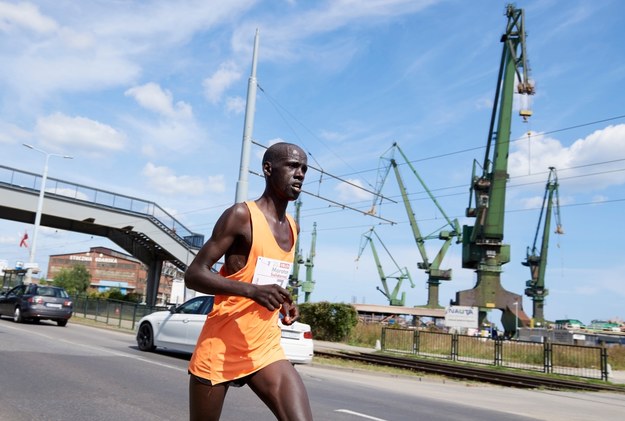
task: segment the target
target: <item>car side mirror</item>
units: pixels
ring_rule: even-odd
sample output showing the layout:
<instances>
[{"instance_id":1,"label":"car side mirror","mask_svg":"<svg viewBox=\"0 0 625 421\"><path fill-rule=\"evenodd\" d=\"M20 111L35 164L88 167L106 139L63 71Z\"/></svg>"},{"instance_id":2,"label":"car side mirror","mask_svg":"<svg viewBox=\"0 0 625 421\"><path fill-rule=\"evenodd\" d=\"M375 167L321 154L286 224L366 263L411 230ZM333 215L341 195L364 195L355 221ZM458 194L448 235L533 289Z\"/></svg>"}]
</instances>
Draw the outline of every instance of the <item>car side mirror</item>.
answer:
<instances>
[{"instance_id":1,"label":"car side mirror","mask_svg":"<svg viewBox=\"0 0 625 421\"><path fill-rule=\"evenodd\" d=\"M169 308L169 312L173 314L174 312L175 314L176 306L177 305L171 305Z\"/></svg>"}]
</instances>

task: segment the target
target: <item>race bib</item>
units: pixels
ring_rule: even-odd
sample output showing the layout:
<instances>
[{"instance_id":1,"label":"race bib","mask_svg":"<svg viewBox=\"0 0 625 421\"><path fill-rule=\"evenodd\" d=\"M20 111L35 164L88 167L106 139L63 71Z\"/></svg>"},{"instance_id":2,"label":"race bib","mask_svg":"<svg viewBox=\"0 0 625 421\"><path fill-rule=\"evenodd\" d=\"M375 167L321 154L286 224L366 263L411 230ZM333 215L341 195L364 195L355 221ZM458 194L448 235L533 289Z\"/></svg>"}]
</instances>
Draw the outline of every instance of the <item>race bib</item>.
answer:
<instances>
[{"instance_id":1,"label":"race bib","mask_svg":"<svg viewBox=\"0 0 625 421\"><path fill-rule=\"evenodd\" d=\"M293 263L260 256L257 260L256 266L252 282L253 284L262 285L277 284L285 288L286 288Z\"/></svg>"}]
</instances>

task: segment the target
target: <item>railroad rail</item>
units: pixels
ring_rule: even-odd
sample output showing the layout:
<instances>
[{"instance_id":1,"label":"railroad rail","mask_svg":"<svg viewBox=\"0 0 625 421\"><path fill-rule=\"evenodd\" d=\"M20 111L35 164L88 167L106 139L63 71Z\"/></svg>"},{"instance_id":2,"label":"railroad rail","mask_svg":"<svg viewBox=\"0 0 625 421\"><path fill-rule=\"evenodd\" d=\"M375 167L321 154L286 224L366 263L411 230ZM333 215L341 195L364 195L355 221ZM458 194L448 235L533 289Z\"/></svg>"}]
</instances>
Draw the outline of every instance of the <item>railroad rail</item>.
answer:
<instances>
[{"instance_id":1,"label":"railroad rail","mask_svg":"<svg viewBox=\"0 0 625 421\"><path fill-rule=\"evenodd\" d=\"M606 384L593 383L570 379L555 378L507 371L491 370L485 368L454 364L428 360L419 360L368 353L336 351L315 351L315 355L322 357L335 358L355 361L431 374L435 374L448 377L482 382L504 386L529 389L540 388L555 390L600 391L605 391L619 393L625 393L625 386Z\"/></svg>"}]
</instances>

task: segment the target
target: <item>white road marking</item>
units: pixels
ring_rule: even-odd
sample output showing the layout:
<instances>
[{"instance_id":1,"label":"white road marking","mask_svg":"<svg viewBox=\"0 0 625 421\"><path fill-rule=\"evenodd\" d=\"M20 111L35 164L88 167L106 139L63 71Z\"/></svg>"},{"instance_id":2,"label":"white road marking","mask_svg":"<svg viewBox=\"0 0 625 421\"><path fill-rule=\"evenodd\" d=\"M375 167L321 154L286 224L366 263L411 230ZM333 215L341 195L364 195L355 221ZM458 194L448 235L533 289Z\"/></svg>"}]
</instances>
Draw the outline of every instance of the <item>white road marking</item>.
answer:
<instances>
[{"instance_id":1,"label":"white road marking","mask_svg":"<svg viewBox=\"0 0 625 421\"><path fill-rule=\"evenodd\" d=\"M338 409L334 411L337 412L345 413L357 416L363 418L376 421L387 421L387 420L380 418L375 417L364 414L349 410L345 409Z\"/></svg>"},{"instance_id":2,"label":"white road marking","mask_svg":"<svg viewBox=\"0 0 625 421\"><path fill-rule=\"evenodd\" d=\"M29 334L47 338L47 339L72 345L77 347L99 352L110 354L119 357L127 358L170 369L186 373L187 369L183 369L175 366L150 360L143 357L133 355L96 346L85 344L64 339L59 339L37 331L31 331ZM7 328L15 330L21 330L16 327L6 326Z\"/></svg>"}]
</instances>

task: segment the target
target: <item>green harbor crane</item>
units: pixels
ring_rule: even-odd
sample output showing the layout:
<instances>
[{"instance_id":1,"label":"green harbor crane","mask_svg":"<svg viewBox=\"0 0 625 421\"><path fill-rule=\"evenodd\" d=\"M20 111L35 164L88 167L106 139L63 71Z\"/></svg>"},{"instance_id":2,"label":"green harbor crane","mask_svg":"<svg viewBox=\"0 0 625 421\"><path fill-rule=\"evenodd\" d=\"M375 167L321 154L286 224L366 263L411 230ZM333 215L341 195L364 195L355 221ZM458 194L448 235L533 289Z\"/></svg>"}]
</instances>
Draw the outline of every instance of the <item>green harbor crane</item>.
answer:
<instances>
[{"instance_id":1,"label":"green harbor crane","mask_svg":"<svg viewBox=\"0 0 625 421\"><path fill-rule=\"evenodd\" d=\"M425 272L428 276L428 300L425 308L443 308L439 303L439 287L441 281L452 280L452 269L440 269L442 261L448 250L454 237L457 238L456 242L461 242L460 235L460 226L457 219L451 220L446 214L438 202L403 151L397 143L393 143L392 148L382 156L380 161L386 163L379 166L376 190L377 195L374 199L373 207L370 212L375 213L377 204L381 199L381 190L392 167L395 175L416 244L422 261L417 263L417 267ZM446 222L444 226L427 235L422 234L418 224L403 180L394 156L394 150L399 152L405 163L412 171L424 190L443 216ZM425 245L426 240L435 239L443 240L443 244L434 259L430 261Z\"/></svg>"},{"instance_id":2,"label":"green harbor crane","mask_svg":"<svg viewBox=\"0 0 625 421\"><path fill-rule=\"evenodd\" d=\"M551 215L554 214L556 223L555 234L564 234L560 219L559 198L559 187L556 169L551 166L544 194L537 227L532 247L528 247L526 259L522 264L530 268L531 278L526 283L525 295L531 298L533 303L533 311L532 315L535 325L544 325L544 304L545 298L548 294L548 290L545 286L545 275L547 264L548 249L551 224ZM539 253L537 249L537 244L543 216L544 216L544 224L540 249Z\"/></svg>"},{"instance_id":3,"label":"green harbor crane","mask_svg":"<svg viewBox=\"0 0 625 421\"><path fill-rule=\"evenodd\" d=\"M302 289L305 294L304 298L304 302L309 302L310 296L314 290L315 282L313 278L314 258L316 254L315 250L316 246L316 238L317 234L316 227L316 221L313 225L311 247L308 256L304 264L306 269L306 280L302 284Z\"/></svg>"},{"instance_id":4,"label":"green harbor crane","mask_svg":"<svg viewBox=\"0 0 625 421\"><path fill-rule=\"evenodd\" d=\"M293 268L289 278L288 287L294 301L298 303L300 286L304 292L304 296L305 302L309 302L310 296L314 289L315 283L312 276L314 264L316 237L316 221L313 225L312 240L311 247L308 258L304 261L300 247L299 235L295 245L295 251L294 255ZM299 227L300 224L300 211L302 204L301 199L298 199L295 203L295 220ZM302 284L299 280L299 270L302 263L306 268L306 279Z\"/></svg>"},{"instance_id":5,"label":"green harbor crane","mask_svg":"<svg viewBox=\"0 0 625 421\"><path fill-rule=\"evenodd\" d=\"M407 268L401 268L392 256L388 249L384 244L379 236L372 227L368 232L362 234L360 250L356 261L358 261L367 245L371 248L376 266L383 288L376 287L388 300L391 306L405 306L406 292L401 292L401 298L397 298L404 279L408 279L413 289L415 285L412 280ZM385 274L373 240L374 235L387 253L392 262L396 265L397 271L389 275ZM397 281L392 291L389 289L387 279L396 279Z\"/></svg>"},{"instance_id":6,"label":"green harbor crane","mask_svg":"<svg viewBox=\"0 0 625 421\"><path fill-rule=\"evenodd\" d=\"M298 302L299 289L300 285L299 278L299 269L300 265L304 263L300 247L300 241L298 235L295 246L295 251L294 256L293 267L288 283L288 289L292 296L294 302ZM302 203L300 198L294 203L295 209L295 221L299 227L300 215L300 210Z\"/></svg>"},{"instance_id":7,"label":"green harbor crane","mask_svg":"<svg viewBox=\"0 0 625 421\"><path fill-rule=\"evenodd\" d=\"M476 218L474 226L463 225L462 268L474 269L477 275L477 280L473 289L456 292L455 305L479 307L479 325L482 326L489 310L498 309L502 311L502 325L507 333L517 332L518 327L529 325L529 319L523 310L522 296L506 290L501 285L502 266L510 261L510 246L503 243L506 187L508 177L507 173L515 81L517 81L517 93L526 97L534 94L534 87L529 78L529 71L526 49L525 19L523 10L509 4L506 8L507 23L505 32L501 38L503 46L484 160L481 169L482 173L478 175L477 162L474 161L469 203L465 216ZM531 114L531 110L521 109L520 114L526 120ZM474 206L470 203L475 199Z\"/></svg>"}]
</instances>

